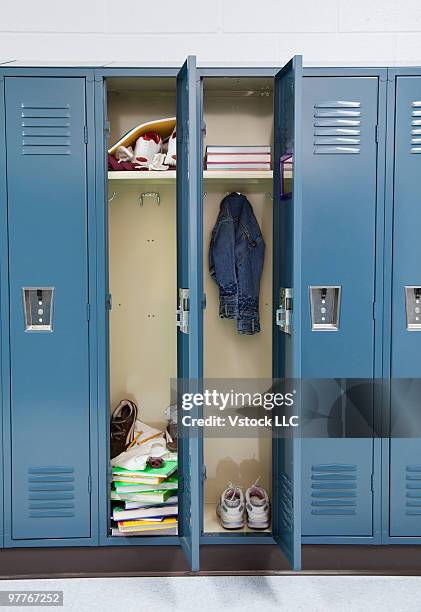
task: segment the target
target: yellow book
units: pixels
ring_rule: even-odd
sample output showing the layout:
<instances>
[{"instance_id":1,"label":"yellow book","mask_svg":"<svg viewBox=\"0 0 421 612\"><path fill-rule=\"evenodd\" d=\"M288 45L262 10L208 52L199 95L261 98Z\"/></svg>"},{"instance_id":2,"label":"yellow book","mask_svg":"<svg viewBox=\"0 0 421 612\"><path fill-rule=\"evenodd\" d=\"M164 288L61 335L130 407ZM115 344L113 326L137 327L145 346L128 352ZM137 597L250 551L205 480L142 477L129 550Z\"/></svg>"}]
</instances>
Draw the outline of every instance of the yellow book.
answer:
<instances>
[{"instance_id":1,"label":"yellow book","mask_svg":"<svg viewBox=\"0 0 421 612\"><path fill-rule=\"evenodd\" d=\"M118 527L120 531L136 531L161 530L169 529L177 526L177 519L173 517L166 517L160 522L155 522L146 520L118 521Z\"/></svg>"}]
</instances>

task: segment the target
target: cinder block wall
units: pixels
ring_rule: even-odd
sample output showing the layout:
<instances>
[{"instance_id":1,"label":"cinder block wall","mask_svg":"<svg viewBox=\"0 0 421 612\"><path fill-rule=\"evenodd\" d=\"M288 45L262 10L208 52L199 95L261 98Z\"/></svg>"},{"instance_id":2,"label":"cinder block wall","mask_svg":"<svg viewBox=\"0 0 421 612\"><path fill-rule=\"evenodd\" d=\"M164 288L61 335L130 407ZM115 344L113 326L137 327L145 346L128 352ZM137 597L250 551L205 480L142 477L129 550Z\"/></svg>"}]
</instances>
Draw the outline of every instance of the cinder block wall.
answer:
<instances>
[{"instance_id":1,"label":"cinder block wall","mask_svg":"<svg viewBox=\"0 0 421 612\"><path fill-rule=\"evenodd\" d=\"M421 0L270 0L132 0L125 2L110 0L73 0L69 4L58 0L17 0L10 2L3 0L0 11L0 61L19 59L32 61L107 62L111 61L178 64L189 54L196 54L200 63L257 64L282 65L292 54L303 53L306 65L380 65L421 64Z\"/></svg>"}]
</instances>

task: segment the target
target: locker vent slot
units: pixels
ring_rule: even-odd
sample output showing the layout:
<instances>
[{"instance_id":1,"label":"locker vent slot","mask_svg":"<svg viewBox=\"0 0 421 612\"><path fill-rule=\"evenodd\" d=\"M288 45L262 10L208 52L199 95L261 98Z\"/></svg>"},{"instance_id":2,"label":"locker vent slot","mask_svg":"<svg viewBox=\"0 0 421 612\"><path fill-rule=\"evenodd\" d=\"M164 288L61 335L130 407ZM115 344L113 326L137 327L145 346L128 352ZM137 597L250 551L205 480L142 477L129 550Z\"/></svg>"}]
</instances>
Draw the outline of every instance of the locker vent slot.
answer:
<instances>
[{"instance_id":1,"label":"locker vent slot","mask_svg":"<svg viewBox=\"0 0 421 612\"><path fill-rule=\"evenodd\" d=\"M21 110L21 119L22 155L67 155L71 154L71 134L70 129L71 121L71 114L69 105L65 105L60 107L30 106L22 103Z\"/></svg>"},{"instance_id":2,"label":"locker vent slot","mask_svg":"<svg viewBox=\"0 0 421 612\"><path fill-rule=\"evenodd\" d=\"M279 508L281 525L285 531L290 532L293 528L293 488L291 480L287 474L283 472L280 476L280 493L279 497L280 501Z\"/></svg>"},{"instance_id":3,"label":"locker vent slot","mask_svg":"<svg viewBox=\"0 0 421 612\"><path fill-rule=\"evenodd\" d=\"M65 518L75 516L74 489L74 468L65 466L45 466L41 467L33 467L28 469L28 514L29 518Z\"/></svg>"},{"instance_id":4,"label":"locker vent slot","mask_svg":"<svg viewBox=\"0 0 421 612\"><path fill-rule=\"evenodd\" d=\"M318 464L311 467L311 514L316 515L355 515L357 512L357 466L352 464Z\"/></svg>"},{"instance_id":5,"label":"locker vent slot","mask_svg":"<svg viewBox=\"0 0 421 612\"><path fill-rule=\"evenodd\" d=\"M411 153L416 154L421 154L421 101L413 101L411 105L412 109L411 114L412 118L411 125L412 126L411 133Z\"/></svg>"},{"instance_id":6,"label":"locker vent slot","mask_svg":"<svg viewBox=\"0 0 421 612\"><path fill-rule=\"evenodd\" d=\"M361 102L337 100L339 101L328 101L314 104L314 126L313 136L314 154L356 154L360 153L361 135L360 127L361 123Z\"/></svg>"},{"instance_id":7,"label":"locker vent slot","mask_svg":"<svg viewBox=\"0 0 421 612\"><path fill-rule=\"evenodd\" d=\"M421 515L421 465L408 465L406 469L406 515Z\"/></svg>"}]
</instances>

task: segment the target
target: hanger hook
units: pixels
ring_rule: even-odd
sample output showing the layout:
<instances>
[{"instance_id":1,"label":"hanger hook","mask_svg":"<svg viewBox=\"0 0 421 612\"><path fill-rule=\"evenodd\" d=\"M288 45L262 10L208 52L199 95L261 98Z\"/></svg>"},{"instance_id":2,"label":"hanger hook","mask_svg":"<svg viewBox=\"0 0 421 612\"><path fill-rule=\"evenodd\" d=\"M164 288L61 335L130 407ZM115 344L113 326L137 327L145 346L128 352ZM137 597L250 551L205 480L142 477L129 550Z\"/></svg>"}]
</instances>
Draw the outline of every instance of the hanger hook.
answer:
<instances>
[{"instance_id":1,"label":"hanger hook","mask_svg":"<svg viewBox=\"0 0 421 612\"><path fill-rule=\"evenodd\" d=\"M143 206L144 202L143 201L145 197L152 197L156 199L159 206L160 202L160 194L157 192L142 192L139 197L139 205L142 206Z\"/></svg>"},{"instance_id":2,"label":"hanger hook","mask_svg":"<svg viewBox=\"0 0 421 612\"><path fill-rule=\"evenodd\" d=\"M110 198L108 198L108 201L109 203L114 200L117 194L115 193L117 192L113 192Z\"/></svg>"}]
</instances>

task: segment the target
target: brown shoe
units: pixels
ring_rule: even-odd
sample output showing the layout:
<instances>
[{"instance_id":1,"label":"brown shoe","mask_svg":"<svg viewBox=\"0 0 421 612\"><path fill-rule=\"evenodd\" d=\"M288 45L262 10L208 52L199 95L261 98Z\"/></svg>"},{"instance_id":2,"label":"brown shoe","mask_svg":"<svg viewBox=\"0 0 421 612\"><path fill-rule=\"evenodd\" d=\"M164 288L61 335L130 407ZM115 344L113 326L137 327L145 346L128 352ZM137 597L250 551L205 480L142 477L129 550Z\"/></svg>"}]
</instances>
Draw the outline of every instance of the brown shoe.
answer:
<instances>
[{"instance_id":1,"label":"brown shoe","mask_svg":"<svg viewBox=\"0 0 421 612\"><path fill-rule=\"evenodd\" d=\"M131 443L134 437L135 422L137 418L138 409L135 403L126 399L121 401L117 407L114 410L111 417L110 432L110 454L112 459L125 450L127 446Z\"/></svg>"}]
</instances>

